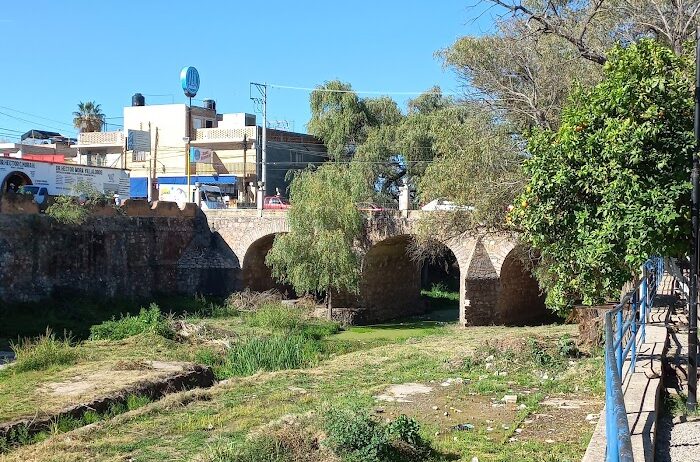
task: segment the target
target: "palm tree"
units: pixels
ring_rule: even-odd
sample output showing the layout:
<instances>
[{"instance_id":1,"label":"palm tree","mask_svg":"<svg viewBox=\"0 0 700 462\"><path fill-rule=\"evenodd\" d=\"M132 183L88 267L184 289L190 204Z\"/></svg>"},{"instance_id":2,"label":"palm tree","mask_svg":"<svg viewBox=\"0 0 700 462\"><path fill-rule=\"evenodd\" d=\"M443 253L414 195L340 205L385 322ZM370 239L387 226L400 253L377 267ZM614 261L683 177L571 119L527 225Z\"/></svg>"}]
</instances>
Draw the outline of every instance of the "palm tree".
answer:
<instances>
[{"instance_id":1,"label":"palm tree","mask_svg":"<svg viewBox=\"0 0 700 462\"><path fill-rule=\"evenodd\" d=\"M74 126L81 132L97 132L101 131L105 120L105 116L102 112L99 104L97 104L93 101L81 102L78 105L78 110L73 113L74 117L73 122Z\"/></svg>"}]
</instances>

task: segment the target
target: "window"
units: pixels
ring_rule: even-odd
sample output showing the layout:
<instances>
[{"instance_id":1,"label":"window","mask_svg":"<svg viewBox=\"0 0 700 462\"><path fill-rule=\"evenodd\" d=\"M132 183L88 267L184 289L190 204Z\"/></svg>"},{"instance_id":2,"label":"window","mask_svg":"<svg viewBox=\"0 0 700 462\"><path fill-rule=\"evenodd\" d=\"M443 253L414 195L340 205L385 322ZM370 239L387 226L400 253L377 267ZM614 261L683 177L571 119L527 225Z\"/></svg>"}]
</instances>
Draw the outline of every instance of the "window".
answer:
<instances>
[{"instance_id":1,"label":"window","mask_svg":"<svg viewBox=\"0 0 700 462\"><path fill-rule=\"evenodd\" d=\"M199 129L203 128L203 120L199 118L193 118L193 128L195 129Z\"/></svg>"},{"instance_id":2,"label":"window","mask_svg":"<svg viewBox=\"0 0 700 462\"><path fill-rule=\"evenodd\" d=\"M147 153L144 151L133 151L132 156L132 161L135 162L145 162L147 157Z\"/></svg>"},{"instance_id":3,"label":"window","mask_svg":"<svg viewBox=\"0 0 700 462\"><path fill-rule=\"evenodd\" d=\"M208 128L213 128L213 120L206 120L205 123L205 127Z\"/></svg>"}]
</instances>

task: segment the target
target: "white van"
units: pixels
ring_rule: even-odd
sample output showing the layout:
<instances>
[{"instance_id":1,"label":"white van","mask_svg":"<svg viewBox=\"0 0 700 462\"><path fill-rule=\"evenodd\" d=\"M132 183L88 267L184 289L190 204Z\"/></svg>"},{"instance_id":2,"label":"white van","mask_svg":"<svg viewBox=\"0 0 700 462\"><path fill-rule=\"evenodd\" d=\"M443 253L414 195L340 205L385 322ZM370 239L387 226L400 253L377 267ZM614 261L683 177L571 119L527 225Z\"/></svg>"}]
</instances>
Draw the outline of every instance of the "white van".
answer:
<instances>
[{"instance_id":1,"label":"white van","mask_svg":"<svg viewBox=\"0 0 700 462\"><path fill-rule=\"evenodd\" d=\"M159 200L166 201L176 202L180 208L183 208L185 203L190 202L197 203L203 210L218 209L222 209L226 207L220 187L200 184L191 187L192 197L191 201L187 201L188 189L187 185L177 184L159 184Z\"/></svg>"}]
</instances>

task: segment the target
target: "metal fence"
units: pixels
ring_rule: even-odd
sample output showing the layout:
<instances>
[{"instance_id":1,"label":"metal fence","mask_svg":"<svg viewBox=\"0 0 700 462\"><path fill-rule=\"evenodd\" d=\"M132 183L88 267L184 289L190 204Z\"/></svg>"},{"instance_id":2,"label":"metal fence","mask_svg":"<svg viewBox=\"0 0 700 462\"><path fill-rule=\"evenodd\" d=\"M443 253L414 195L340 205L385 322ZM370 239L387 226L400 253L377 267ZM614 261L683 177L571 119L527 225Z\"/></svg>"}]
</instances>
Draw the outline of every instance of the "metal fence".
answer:
<instances>
[{"instance_id":1,"label":"metal fence","mask_svg":"<svg viewBox=\"0 0 700 462\"><path fill-rule=\"evenodd\" d=\"M653 258L645 263L641 280L616 306L605 314L605 373L606 391L605 414L607 449L606 462L633 462L630 432L624 400L622 385L629 373L635 370L638 343L643 343L645 339L647 319L664 270L664 262L662 258ZM628 357L630 359L625 370L623 368Z\"/></svg>"}]
</instances>

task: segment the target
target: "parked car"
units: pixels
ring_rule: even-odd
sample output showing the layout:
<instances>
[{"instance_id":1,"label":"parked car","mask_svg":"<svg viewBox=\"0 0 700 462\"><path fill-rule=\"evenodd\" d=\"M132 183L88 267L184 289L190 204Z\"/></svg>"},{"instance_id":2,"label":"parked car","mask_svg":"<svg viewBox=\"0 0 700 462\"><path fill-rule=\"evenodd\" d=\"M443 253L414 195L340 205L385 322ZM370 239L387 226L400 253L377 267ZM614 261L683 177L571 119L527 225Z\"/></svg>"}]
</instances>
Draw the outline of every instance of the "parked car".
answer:
<instances>
[{"instance_id":1,"label":"parked car","mask_svg":"<svg viewBox=\"0 0 700 462\"><path fill-rule=\"evenodd\" d=\"M48 188L34 185L24 185L19 188L19 194L29 194L33 195L35 202L40 205L44 204L48 199L49 194L47 189Z\"/></svg>"},{"instance_id":2,"label":"parked car","mask_svg":"<svg viewBox=\"0 0 700 462\"><path fill-rule=\"evenodd\" d=\"M385 210L384 208L372 202L361 202L357 204L357 206L358 210L362 211L371 212L379 212Z\"/></svg>"},{"instance_id":3,"label":"parked car","mask_svg":"<svg viewBox=\"0 0 700 462\"><path fill-rule=\"evenodd\" d=\"M476 209L472 206L468 206L458 205L451 201L441 198L431 201L422 207L421 206L421 210L428 211L472 211Z\"/></svg>"},{"instance_id":4,"label":"parked car","mask_svg":"<svg viewBox=\"0 0 700 462\"><path fill-rule=\"evenodd\" d=\"M265 209L269 209L286 210L291 206L288 200L280 196L267 196L264 198L263 207Z\"/></svg>"}]
</instances>

